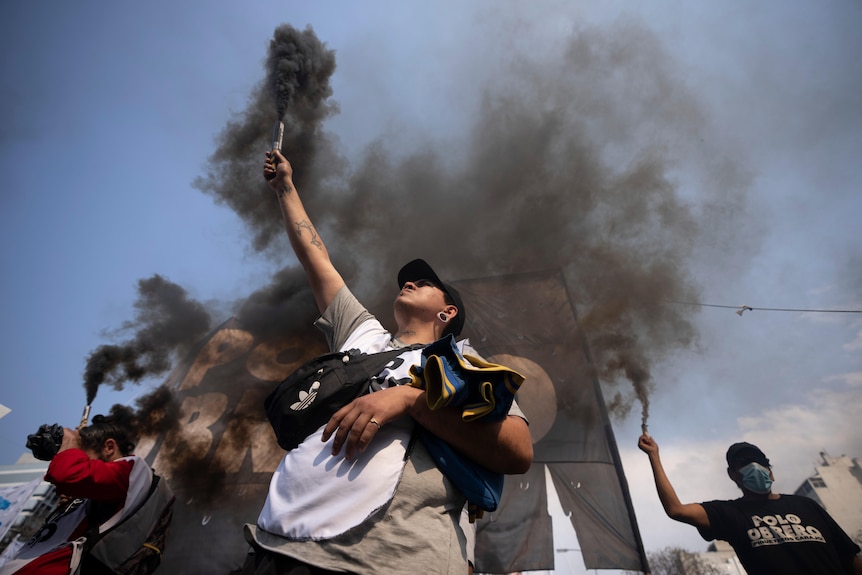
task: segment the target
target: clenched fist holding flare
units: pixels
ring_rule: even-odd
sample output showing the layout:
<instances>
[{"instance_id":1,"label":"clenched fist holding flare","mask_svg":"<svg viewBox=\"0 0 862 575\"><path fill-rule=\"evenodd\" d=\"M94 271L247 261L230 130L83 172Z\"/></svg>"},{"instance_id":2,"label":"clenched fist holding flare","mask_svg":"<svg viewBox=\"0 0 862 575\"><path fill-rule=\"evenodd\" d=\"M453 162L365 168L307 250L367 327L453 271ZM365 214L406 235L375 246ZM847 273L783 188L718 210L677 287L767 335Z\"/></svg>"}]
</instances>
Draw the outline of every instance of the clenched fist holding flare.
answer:
<instances>
[{"instance_id":1,"label":"clenched fist holding flare","mask_svg":"<svg viewBox=\"0 0 862 575\"><path fill-rule=\"evenodd\" d=\"M284 125L282 121L277 121L274 126L273 131L273 142L271 151L273 154L270 156L274 164L278 163L277 157L276 159L274 155L274 152L279 151L280 152L282 147L284 131Z\"/></svg>"}]
</instances>

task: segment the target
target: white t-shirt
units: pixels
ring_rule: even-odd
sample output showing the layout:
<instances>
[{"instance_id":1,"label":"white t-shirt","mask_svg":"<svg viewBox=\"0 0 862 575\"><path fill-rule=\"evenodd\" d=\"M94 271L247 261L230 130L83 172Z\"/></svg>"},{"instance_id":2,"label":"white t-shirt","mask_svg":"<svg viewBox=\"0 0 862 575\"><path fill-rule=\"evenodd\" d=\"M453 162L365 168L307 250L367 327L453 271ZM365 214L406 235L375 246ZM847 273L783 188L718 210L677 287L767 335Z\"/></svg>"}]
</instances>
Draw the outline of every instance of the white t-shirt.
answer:
<instances>
[{"instance_id":1,"label":"white t-shirt","mask_svg":"<svg viewBox=\"0 0 862 575\"><path fill-rule=\"evenodd\" d=\"M272 478L267 498L256 526L246 525L247 536L262 547L326 569L365 573L406 572L421 569L423 573L458 574L466 573L467 545L465 535L458 525L465 498L442 474L419 441L414 442L409 458L404 458L414 426L413 420L407 416L387 423L376 435L367 449L352 461L331 454L331 442L321 442L322 428L286 454ZM358 349L369 354L404 347L343 287L316 324L325 332L332 350ZM377 382L384 388L409 381L409 366L420 364L421 350L407 350L381 372ZM457 345L462 353L478 355L464 339ZM514 404L510 414L523 415Z\"/></svg>"}]
</instances>

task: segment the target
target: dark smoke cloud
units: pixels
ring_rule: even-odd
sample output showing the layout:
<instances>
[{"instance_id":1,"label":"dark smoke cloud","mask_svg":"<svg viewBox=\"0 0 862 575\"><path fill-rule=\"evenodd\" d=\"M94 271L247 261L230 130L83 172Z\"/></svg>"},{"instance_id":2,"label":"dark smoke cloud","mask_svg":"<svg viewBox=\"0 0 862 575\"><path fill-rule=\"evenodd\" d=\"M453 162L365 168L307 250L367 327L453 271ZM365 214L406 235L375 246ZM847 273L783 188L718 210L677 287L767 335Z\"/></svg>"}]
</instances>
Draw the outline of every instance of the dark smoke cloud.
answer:
<instances>
[{"instance_id":1,"label":"dark smoke cloud","mask_svg":"<svg viewBox=\"0 0 862 575\"><path fill-rule=\"evenodd\" d=\"M284 232L279 211L273 208L273 193L261 178L264 153L269 148L273 123L280 117L285 125L283 152L299 168L295 174L296 185L323 188L324 182L310 179L311 168L325 166L329 177L336 176L344 167L344 160L335 152L334 141L321 130L324 120L337 112L337 106L328 100L333 93L328 81L335 69L335 54L316 38L310 27L301 32L288 25L276 28L266 60L266 76L250 95L248 107L228 124L219 137L216 152L210 157L207 175L197 178L192 185L213 197L217 203L227 205L240 217L252 234L252 249L265 253Z\"/></svg>"},{"instance_id":2,"label":"dark smoke cloud","mask_svg":"<svg viewBox=\"0 0 862 575\"><path fill-rule=\"evenodd\" d=\"M176 428L178 419L179 404L176 400L173 391L163 385L136 400L136 408L121 404L114 404L110 409L108 415L114 419L118 426L130 431L133 441L146 437L154 437Z\"/></svg>"},{"instance_id":3,"label":"dark smoke cloud","mask_svg":"<svg viewBox=\"0 0 862 575\"><path fill-rule=\"evenodd\" d=\"M519 62L508 69L508 75L485 86L481 111L467 130L462 147L441 147L418 133L413 151L392 150L382 138L368 148L353 171L347 172L319 123L334 109L325 90L311 90L305 111L318 110L307 130L292 133L285 141L307 207L329 248L363 272L344 274L362 296L386 300L395 292L391 277L400 264L416 256L428 258L448 278L462 278L539 269L564 268L601 377L606 384L630 380L632 392L622 392L613 403L623 415L637 398L646 420L652 383L650 366L675 349L694 345L697 335L689 315L694 311L668 302L697 300L697 289L687 269L687 261L700 238L730 238L720 221L703 217L722 205L724 210L738 210L748 183L741 169L726 169L717 174L715 165L735 162L727 151L712 149L692 152L692 143L709 129L702 111L674 70L673 62L650 33L625 22L610 30L579 30L557 62ZM210 161L211 175L198 186L236 209L251 231L255 249L262 250L283 233L275 201L262 183L260 151L266 150L269 124L265 119L272 106L259 87L242 119L227 126ZM678 187L678 169L681 161L691 162L710 183L702 185L702 206L694 205ZM284 27L278 30L271 46L266 83L270 85ZM299 289L305 280L298 274L281 278L285 294ZM298 83L294 98L304 89Z\"/></svg>"},{"instance_id":4,"label":"dark smoke cloud","mask_svg":"<svg viewBox=\"0 0 862 575\"><path fill-rule=\"evenodd\" d=\"M259 289L237 305L235 313L241 324L252 333L266 341L279 336L302 335L309 335L313 327L313 322L316 316L316 304L301 269L288 267L281 270L275 274L269 284Z\"/></svg>"},{"instance_id":5,"label":"dark smoke cloud","mask_svg":"<svg viewBox=\"0 0 862 575\"><path fill-rule=\"evenodd\" d=\"M526 55L482 88L484 95L478 115L466 126L461 144L441 146L422 134L415 134L413 149L393 149L383 138L371 144L350 171L320 124L335 109L326 90L313 90L305 100L309 105L285 111L300 128L285 136L285 147L309 212L331 252L356 265L341 272L370 307L389 306L395 291L393 276L399 265L414 257L428 258L444 277L455 279L543 269L564 268L599 373L606 385L628 380L632 385L613 402L623 414L637 398L647 419L652 365L674 350L697 343L691 315L696 308L673 305L673 301L697 301L698 289L688 269L692 252L703 238L725 246L733 242L732 221L710 216L742 210L749 181L730 150L702 139L710 127L701 109L654 36L636 25L624 22L603 30L579 29L556 61L533 62ZM262 155L268 144L272 113L270 68L265 85L257 88L241 118L228 124L210 161L208 177L197 180L198 188L235 209L251 232L253 248L263 251L277 244L288 253L277 206L261 175ZM277 278L285 295L298 293L305 284L300 273ZM680 183L683 170L697 183L698 204ZM277 30L267 62L272 66L283 28Z\"/></svg>"},{"instance_id":6,"label":"dark smoke cloud","mask_svg":"<svg viewBox=\"0 0 862 575\"><path fill-rule=\"evenodd\" d=\"M122 330L135 332L131 339L120 345L107 344L100 346L89 355L84 374L84 385L87 396L87 404L91 404L100 386L106 383L119 390L128 382L138 383L143 379L164 374L171 366L172 358L189 350L210 328L210 316L202 304L188 298L187 293L183 288L157 275L138 281L138 297L134 305L136 312L135 320L125 323Z\"/></svg>"},{"instance_id":7,"label":"dark smoke cloud","mask_svg":"<svg viewBox=\"0 0 862 575\"><path fill-rule=\"evenodd\" d=\"M137 429L139 437L156 437L177 429L180 415L180 406L173 389L163 384L147 394L136 399L135 403L137 407L136 413Z\"/></svg>"},{"instance_id":8,"label":"dark smoke cloud","mask_svg":"<svg viewBox=\"0 0 862 575\"><path fill-rule=\"evenodd\" d=\"M327 115L325 108L320 108L318 104L333 95L328 81L335 69L334 53L326 48L309 26L302 32L288 25L284 25L277 28L270 43L266 66L268 71L267 84L273 87L274 97L278 119L283 118L286 110L291 110L291 115L296 119L307 119L311 116L320 115L321 119Z\"/></svg>"}]
</instances>

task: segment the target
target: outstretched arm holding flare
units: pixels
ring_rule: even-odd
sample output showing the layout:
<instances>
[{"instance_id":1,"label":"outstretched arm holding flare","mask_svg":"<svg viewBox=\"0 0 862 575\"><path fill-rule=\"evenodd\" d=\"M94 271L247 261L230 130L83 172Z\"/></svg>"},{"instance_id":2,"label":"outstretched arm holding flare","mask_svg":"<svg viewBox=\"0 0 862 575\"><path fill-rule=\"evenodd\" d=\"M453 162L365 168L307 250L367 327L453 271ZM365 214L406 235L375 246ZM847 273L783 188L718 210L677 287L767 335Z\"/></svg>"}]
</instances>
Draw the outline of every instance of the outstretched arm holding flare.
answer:
<instances>
[{"instance_id":1,"label":"outstretched arm holding flare","mask_svg":"<svg viewBox=\"0 0 862 575\"><path fill-rule=\"evenodd\" d=\"M697 503L685 504L681 503L663 468L659 453L659 446L652 437L647 434L641 434L637 446L648 455L660 501L667 515L672 519L703 529L708 529L710 525L707 514L703 506Z\"/></svg>"},{"instance_id":2,"label":"outstretched arm holding flare","mask_svg":"<svg viewBox=\"0 0 862 575\"><path fill-rule=\"evenodd\" d=\"M289 161L278 151L266 152L267 159L264 165L264 176L271 188L276 192L282 213L287 234L293 249L304 269L320 313L324 312L345 282L331 262L327 249L310 220L306 212L292 179L293 171Z\"/></svg>"}]
</instances>

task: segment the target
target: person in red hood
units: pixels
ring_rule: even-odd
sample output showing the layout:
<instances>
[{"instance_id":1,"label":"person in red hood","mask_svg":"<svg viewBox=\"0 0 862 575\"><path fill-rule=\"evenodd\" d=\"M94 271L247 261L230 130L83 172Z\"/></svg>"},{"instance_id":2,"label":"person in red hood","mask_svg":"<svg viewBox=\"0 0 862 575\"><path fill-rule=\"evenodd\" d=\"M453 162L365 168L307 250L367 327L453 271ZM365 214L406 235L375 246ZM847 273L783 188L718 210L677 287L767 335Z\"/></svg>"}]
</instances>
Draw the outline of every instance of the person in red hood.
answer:
<instances>
[{"instance_id":1,"label":"person in red hood","mask_svg":"<svg viewBox=\"0 0 862 575\"><path fill-rule=\"evenodd\" d=\"M45 480L53 484L60 496L60 504L44 524L14 557L0 569L0 575L62 575L78 573L98 574L111 572L84 553L87 539L96 537L98 533L124 519L148 494L153 478L152 470L143 459L132 454L134 447L130 430L117 417L96 415L91 424L78 430L67 428L63 430L62 441L56 454L51 457Z\"/></svg>"}]
</instances>

